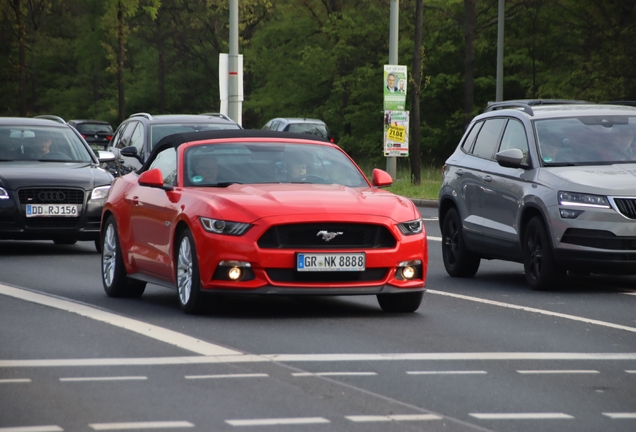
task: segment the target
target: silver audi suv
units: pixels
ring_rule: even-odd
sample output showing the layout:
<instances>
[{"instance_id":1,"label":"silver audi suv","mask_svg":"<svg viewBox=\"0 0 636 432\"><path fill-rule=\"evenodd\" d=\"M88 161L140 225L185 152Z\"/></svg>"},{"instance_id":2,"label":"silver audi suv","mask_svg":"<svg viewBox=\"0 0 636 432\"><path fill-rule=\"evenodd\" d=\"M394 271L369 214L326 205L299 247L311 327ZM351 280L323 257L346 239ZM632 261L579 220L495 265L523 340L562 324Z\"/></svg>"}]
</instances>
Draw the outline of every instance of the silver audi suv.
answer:
<instances>
[{"instance_id":1,"label":"silver audi suv","mask_svg":"<svg viewBox=\"0 0 636 432\"><path fill-rule=\"evenodd\" d=\"M486 111L472 120L454 153L446 160L439 200L439 220L443 236L442 248L444 265L449 275L456 277L473 277L478 270L481 259L499 259L523 263L528 284L534 289L543 290L557 288L567 272L613 274L636 274L636 107L616 104L596 104L580 102L527 100L491 103Z\"/></svg>"}]
</instances>

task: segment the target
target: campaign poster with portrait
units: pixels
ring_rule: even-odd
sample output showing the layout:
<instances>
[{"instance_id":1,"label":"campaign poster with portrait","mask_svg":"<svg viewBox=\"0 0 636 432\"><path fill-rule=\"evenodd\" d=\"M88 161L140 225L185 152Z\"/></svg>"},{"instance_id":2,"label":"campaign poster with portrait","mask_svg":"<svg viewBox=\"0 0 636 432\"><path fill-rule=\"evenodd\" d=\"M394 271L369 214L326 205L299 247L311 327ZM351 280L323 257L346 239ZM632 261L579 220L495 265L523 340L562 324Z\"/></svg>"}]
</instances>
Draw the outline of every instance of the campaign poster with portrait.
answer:
<instances>
[{"instance_id":1,"label":"campaign poster with portrait","mask_svg":"<svg viewBox=\"0 0 636 432\"><path fill-rule=\"evenodd\" d=\"M384 156L403 157L408 157L409 153L409 141L408 137L409 123L409 111L399 111L385 110L384 117Z\"/></svg>"},{"instance_id":2,"label":"campaign poster with portrait","mask_svg":"<svg viewBox=\"0 0 636 432\"><path fill-rule=\"evenodd\" d=\"M384 65L384 110L405 110L406 104L407 80L407 66L393 65Z\"/></svg>"}]
</instances>

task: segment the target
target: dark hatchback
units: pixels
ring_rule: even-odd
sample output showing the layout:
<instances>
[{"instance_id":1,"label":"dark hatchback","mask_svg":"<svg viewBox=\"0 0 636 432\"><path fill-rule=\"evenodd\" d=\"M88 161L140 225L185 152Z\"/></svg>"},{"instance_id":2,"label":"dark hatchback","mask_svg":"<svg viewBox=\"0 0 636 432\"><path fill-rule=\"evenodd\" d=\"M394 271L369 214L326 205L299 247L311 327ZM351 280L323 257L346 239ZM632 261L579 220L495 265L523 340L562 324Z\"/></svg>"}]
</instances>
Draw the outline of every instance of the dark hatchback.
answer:
<instances>
[{"instance_id":1,"label":"dark hatchback","mask_svg":"<svg viewBox=\"0 0 636 432\"><path fill-rule=\"evenodd\" d=\"M111 152L92 152L75 129L66 124L50 120L0 117L0 239L27 240L52 240L57 244L73 244L79 241L95 241L96 249L100 250L99 237L101 212L113 179L111 174L99 167L100 163L115 160Z\"/></svg>"},{"instance_id":2,"label":"dark hatchback","mask_svg":"<svg viewBox=\"0 0 636 432\"><path fill-rule=\"evenodd\" d=\"M93 120L76 120L69 120L68 124L75 127L89 145L95 150L106 150L114 134L114 131L111 125L107 121Z\"/></svg>"}]
</instances>

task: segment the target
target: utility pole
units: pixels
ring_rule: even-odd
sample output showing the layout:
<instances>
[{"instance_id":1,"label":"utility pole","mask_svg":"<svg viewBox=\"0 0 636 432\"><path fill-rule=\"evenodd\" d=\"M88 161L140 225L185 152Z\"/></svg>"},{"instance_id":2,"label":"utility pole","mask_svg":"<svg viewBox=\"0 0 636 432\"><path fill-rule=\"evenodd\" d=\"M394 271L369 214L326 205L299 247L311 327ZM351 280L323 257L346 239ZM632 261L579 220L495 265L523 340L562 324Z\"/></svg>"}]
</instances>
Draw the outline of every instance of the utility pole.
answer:
<instances>
[{"instance_id":1,"label":"utility pole","mask_svg":"<svg viewBox=\"0 0 636 432\"><path fill-rule=\"evenodd\" d=\"M498 29L497 52L496 85L496 101L498 102L503 100L503 68L504 46L504 28L505 0L498 0Z\"/></svg>"},{"instance_id":2,"label":"utility pole","mask_svg":"<svg viewBox=\"0 0 636 432\"><path fill-rule=\"evenodd\" d=\"M389 65L398 65L398 44L399 22L399 0L391 0L390 9L390 28L389 51ZM394 156L387 156L386 165L386 171L390 174L392 178L396 179L396 162L397 158Z\"/></svg>"},{"instance_id":3,"label":"utility pole","mask_svg":"<svg viewBox=\"0 0 636 432\"><path fill-rule=\"evenodd\" d=\"M239 31L238 30L239 17L238 0L230 0L229 45L228 68L228 88L229 92L228 97L228 116L237 123L242 124L242 118L239 100L239 76L238 74L239 66L238 55L239 57L238 49L239 45L238 40Z\"/></svg>"}]
</instances>

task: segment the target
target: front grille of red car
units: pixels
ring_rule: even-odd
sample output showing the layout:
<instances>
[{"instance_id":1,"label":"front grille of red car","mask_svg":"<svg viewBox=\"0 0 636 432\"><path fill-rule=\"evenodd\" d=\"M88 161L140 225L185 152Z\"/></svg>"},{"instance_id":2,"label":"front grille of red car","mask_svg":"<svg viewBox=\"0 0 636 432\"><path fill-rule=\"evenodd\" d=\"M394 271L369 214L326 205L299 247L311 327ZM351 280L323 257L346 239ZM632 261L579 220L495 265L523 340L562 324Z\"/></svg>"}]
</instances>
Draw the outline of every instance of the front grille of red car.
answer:
<instances>
[{"instance_id":1,"label":"front grille of red car","mask_svg":"<svg viewBox=\"0 0 636 432\"><path fill-rule=\"evenodd\" d=\"M310 224L297 224L273 226L266 231L257 242L259 247L263 248L292 249L346 249L350 248L361 249L391 248L395 246L396 240L387 228L381 225L346 223L312 223Z\"/></svg>"},{"instance_id":2,"label":"front grille of red car","mask_svg":"<svg viewBox=\"0 0 636 432\"><path fill-rule=\"evenodd\" d=\"M316 283L336 283L359 282L371 282L384 280L389 269L387 268L373 268L362 271L348 272L298 272L293 269L271 269L266 269L267 276L274 282L289 282Z\"/></svg>"},{"instance_id":3,"label":"front grille of red car","mask_svg":"<svg viewBox=\"0 0 636 432\"><path fill-rule=\"evenodd\" d=\"M636 199L614 198L617 207L619 212L624 216L631 219L636 219Z\"/></svg>"}]
</instances>

